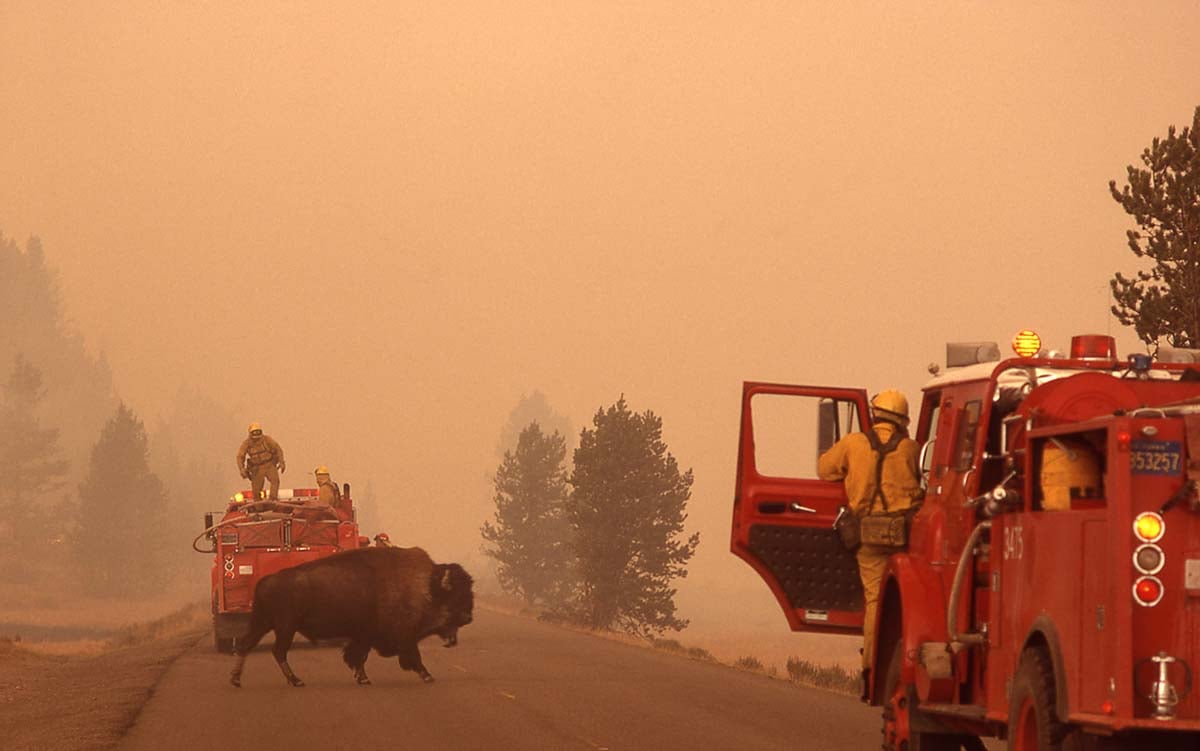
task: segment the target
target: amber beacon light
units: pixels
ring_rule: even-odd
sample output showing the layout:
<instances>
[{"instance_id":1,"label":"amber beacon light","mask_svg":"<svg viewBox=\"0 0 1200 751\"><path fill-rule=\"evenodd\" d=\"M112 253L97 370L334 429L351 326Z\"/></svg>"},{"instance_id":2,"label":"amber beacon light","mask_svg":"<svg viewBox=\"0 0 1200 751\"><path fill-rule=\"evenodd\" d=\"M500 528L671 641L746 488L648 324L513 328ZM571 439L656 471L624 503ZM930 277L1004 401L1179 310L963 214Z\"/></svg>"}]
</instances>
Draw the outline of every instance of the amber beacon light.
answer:
<instances>
[{"instance_id":1,"label":"amber beacon light","mask_svg":"<svg viewBox=\"0 0 1200 751\"><path fill-rule=\"evenodd\" d=\"M1027 329L1019 332L1014 336L1012 343L1012 347L1015 353L1021 357L1033 357L1041 348L1041 340L1039 335L1033 331Z\"/></svg>"}]
</instances>

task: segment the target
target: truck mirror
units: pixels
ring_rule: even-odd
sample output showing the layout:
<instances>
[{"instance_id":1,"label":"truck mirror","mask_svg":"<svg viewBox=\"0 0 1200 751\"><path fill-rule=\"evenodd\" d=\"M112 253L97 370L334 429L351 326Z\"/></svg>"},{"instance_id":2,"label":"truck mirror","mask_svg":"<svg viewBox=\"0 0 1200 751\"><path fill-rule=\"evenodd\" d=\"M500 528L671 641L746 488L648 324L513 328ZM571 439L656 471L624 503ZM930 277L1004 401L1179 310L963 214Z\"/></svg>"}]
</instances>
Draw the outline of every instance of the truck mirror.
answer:
<instances>
[{"instance_id":1,"label":"truck mirror","mask_svg":"<svg viewBox=\"0 0 1200 751\"><path fill-rule=\"evenodd\" d=\"M214 522L213 519L213 512L207 512L204 516L204 529L209 531L212 527ZM210 538L214 535L210 530L206 535Z\"/></svg>"}]
</instances>

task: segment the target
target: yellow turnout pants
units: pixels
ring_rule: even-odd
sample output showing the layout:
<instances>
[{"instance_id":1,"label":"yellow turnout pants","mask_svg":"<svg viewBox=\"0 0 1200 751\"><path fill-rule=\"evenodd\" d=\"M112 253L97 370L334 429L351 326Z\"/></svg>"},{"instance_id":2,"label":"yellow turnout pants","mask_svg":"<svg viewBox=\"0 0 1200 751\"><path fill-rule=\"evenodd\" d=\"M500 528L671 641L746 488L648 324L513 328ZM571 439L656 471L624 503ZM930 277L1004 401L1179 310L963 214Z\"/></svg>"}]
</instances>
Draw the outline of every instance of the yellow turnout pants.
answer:
<instances>
[{"instance_id":1,"label":"yellow turnout pants","mask_svg":"<svg viewBox=\"0 0 1200 751\"><path fill-rule=\"evenodd\" d=\"M269 499L274 500L278 499L278 491L280 483L280 478L276 466L268 462L251 468L251 479L253 496L256 500L259 498L264 485L264 481L270 480L270 488Z\"/></svg>"},{"instance_id":2,"label":"yellow turnout pants","mask_svg":"<svg viewBox=\"0 0 1200 751\"><path fill-rule=\"evenodd\" d=\"M863 630L864 637L863 658L863 669L872 667L876 618L881 582L887 560L894 551L893 548L863 544L856 553L865 602L865 616Z\"/></svg>"}]
</instances>

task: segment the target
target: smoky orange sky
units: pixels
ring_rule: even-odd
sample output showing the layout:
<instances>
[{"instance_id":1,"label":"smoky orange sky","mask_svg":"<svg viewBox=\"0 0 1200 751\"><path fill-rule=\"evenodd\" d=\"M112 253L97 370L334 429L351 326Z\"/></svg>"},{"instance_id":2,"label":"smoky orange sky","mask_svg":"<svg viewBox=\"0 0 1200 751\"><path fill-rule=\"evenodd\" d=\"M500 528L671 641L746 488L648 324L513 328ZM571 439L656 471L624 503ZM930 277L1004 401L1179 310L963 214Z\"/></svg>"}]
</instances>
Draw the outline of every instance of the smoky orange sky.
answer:
<instances>
[{"instance_id":1,"label":"smoky orange sky","mask_svg":"<svg viewBox=\"0 0 1200 751\"><path fill-rule=\"evenodd\" d=\"M152 426L183 385L194 385L264 426L289 452L284 485L309 483L311 466L327 462L339 481L374 482L393 537L447 558L480 561L478 527L488 510L499 428L521 395L537 389L578 428L623 393L633 408L658 412L672 453L696 475L688 526L703 538L679 599L683 616L714 623L760 619L766 628L787 630L768 590L728 549L741 380L918 389L948 340L999 340L1029 326L1059 347L1074 333L1113 333L1123 353L1138 345L1109 315L1108 277L1135 268L1123 236L1131 224L1106 189L1169 124L1187 125L1200 98L1200 12L1194 2L894 3L418 3L190 2L59 3L0 1L0 230L20 240L37 233L60 274L67 311L92 350L106 354L122 397ZM231 488L237 484L232 461L242 434L228 436Z\"/></svg>"}]
</instances>

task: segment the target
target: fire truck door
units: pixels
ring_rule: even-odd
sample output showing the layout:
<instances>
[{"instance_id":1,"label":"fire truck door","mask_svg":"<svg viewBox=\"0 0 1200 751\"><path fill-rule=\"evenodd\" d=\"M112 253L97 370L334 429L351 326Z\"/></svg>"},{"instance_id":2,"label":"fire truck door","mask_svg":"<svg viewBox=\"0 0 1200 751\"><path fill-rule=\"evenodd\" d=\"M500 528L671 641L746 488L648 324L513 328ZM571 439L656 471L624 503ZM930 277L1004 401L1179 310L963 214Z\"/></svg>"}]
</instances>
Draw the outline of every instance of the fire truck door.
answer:
<instances>
[{"instance_id":1,"label":"fire truck door","mask_svg":"<svg viewBox=\"0 0 1200 751\"><path fill-rule=\"evenodd\" d=\"M844 548L832 525L846 499L841 481L819 481L816 471L818 454L841 437L868 424L867 395L862 389L795 386L747 382L743 388L741 423L731 545L731 551L752 566L771 588L793 630L859 632L863 624L863 596L855 556Z\"/></svg>"}]
</instances>

